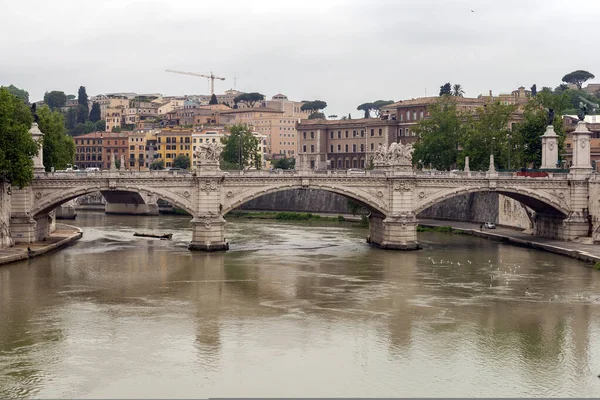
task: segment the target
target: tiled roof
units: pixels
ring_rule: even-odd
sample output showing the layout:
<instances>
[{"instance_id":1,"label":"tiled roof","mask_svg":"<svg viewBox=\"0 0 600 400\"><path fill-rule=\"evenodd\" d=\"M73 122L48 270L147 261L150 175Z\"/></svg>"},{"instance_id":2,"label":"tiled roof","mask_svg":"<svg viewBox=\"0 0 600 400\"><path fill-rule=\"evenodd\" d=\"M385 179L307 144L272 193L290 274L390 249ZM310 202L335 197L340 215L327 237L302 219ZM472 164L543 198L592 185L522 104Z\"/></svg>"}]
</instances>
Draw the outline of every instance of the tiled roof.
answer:
<instances>
[{"instance_id":1,"label":"tiled roof","mask_svg":"<svg viewBox=\"0 0 600 400\"><path fill-rule=\"evenodd\" d=\"M220 114L231 114L236 113L255 112L276 113L281 113L282 115L285 111L276 110L271 108L263 107L254 107L252 108L241 108L223 111L220 112Z\"/></svg>"},{"instance_id":2,"label":"tiled roof","mask_svg":"<svg viewBox=\"0 0 600 400\"><path fill-rule=\"evenodd\" d=\"M391 110L399 107L408 106L417 106L434 104L442 98L438 96L433 97L424 97L407 100L402 100L381 108L387 110ZM459 105L466 104L482 104L482 100L477 98L452 97L453 100L456 100Z\"/></svg>"}]
</instances>

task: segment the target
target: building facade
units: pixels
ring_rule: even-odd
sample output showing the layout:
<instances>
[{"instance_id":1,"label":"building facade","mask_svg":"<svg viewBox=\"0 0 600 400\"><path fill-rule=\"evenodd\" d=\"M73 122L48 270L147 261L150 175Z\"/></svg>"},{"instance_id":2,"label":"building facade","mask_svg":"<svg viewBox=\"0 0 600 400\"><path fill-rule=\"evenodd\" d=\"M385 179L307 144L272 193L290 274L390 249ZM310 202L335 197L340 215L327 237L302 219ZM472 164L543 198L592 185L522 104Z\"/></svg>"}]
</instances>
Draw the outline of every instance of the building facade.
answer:
<instances>
[{"instance_id":1,"label":"building facade","mask_svg":"<svg viewBox=\"0 0 600 400\"><path fill-rule=\"evenodd\" d=\"M76 146L75 165L80 169L95 167L102 169L110 169L111 155L115 153L115 157L120 163L121 156L125 157L126 162L129 154L129 133L125 132L120 133L100 132L95 132L79 136L74 138Z\"/></svg>"},{"instance_id":2,"label":"building facade","mask_svg":"<svg viewBox=\"0 0 600 400\"><path fill-rule=\"evenodd\" d=\"M176 157L181 154L187 155L192 162L193 158L193 146L192 139L193 129L176 128L165 128L156 134L158 159L164 160L165 166L167 168L173 167L173 162Z\"/></svg>"}]
</instances>

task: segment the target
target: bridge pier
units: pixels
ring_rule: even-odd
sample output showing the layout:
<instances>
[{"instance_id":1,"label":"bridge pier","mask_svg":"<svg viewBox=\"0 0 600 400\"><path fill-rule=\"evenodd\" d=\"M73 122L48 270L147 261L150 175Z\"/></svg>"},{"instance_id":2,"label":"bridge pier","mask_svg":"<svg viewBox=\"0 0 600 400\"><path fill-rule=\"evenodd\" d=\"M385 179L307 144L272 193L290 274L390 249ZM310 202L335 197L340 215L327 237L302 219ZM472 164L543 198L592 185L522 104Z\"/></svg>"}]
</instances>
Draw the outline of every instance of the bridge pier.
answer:
<instances>
[{"instance_id":1,"label":"bridge pier","mask_svg":"<svg viewBox=\"0 0 600 400\"><path fill-rule=\"evenodd\" d=\"M194 217L190 223L192 227L192 240L188 247L189 250L194 251L209 251L207 252L229 250L229 244L225 239L225 228L226 222L221 214L208 212L195 217Z\"/></svg>"},{"instance_id":2,"label":"bridge pier","mask_svg":"<svg viewBox=\"0 0 600 400\"><path fill-rule=\"evenodd\" d=\"M549 214L537 212L535 216L535 235L551 239L564 240L572 240L579 237L585 237L589 236L590 227L590 223L585 213L572 213L566 218L560 215L554 214Z\"/></svg>"},{"instance_id":3,"label":"bridge pier","mask_svg":"<svg viewBox=\"0 0 600 400\"><path fill-rule=\"evenodd\" d=\"M372 245L383 249L398 250L416 250L420 248L417 239L417 221L415 215L404 215L397 217L386 217L380 214L372 213L369 219L369 236L366 241Z\"/></svg>"}]
</instances>

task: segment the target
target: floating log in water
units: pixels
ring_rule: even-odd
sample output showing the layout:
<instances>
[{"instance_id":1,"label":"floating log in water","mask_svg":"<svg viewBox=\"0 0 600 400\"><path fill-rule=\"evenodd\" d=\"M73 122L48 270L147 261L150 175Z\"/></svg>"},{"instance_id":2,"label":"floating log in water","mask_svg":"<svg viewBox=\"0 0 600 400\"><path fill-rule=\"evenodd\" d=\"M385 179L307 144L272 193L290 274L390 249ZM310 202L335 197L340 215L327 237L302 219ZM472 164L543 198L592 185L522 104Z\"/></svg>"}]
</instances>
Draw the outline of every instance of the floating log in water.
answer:
<instances>
[{"instance_id":1,"label":"floating log in water","mask_svg":"<svg viewBox=\"0 0 600 400\"><path fill-rule=\"evenodd\" d=\"M154 238L165 239L169 240L172 238L172 234L159 235L149 234L139 233L135 232L133 236L142 237L149 237Z\"/></svg>"}]
</instances>

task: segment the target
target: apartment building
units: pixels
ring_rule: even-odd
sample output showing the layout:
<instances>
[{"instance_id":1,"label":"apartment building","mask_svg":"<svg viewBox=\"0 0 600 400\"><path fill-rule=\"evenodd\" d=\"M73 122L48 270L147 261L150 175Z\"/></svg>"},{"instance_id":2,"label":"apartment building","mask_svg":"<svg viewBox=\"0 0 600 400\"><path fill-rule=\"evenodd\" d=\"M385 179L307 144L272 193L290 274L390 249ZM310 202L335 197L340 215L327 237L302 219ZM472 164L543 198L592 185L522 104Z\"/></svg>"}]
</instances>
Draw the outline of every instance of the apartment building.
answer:
<instances>
[{"instance_id":1,"label":"apartment building","mask_svg":"<svg viewBox=\"0 0 600 400\"><path fill-rule=\"evenodd\" d=\"M97 95L94 101L99 104L100 108L101 119L105 120L107 117L106 113L111 111L110 110L118 108L129 108L129 100L126 96L122 95Z\"/></svg>"},{"instance_id":2,"label":"apartment building","mask_svg":"<svg viewBox=\"0 0 600 400\"><path fill-rule=\"evenodd\" d=\"M298 136L298 152L307 154L310 167L314 169L334 169L365 168L371 160L379 146L384 144L388 145L398 139L398 124L396 120L388 119L366 118L368 119L342 120L303 120L297 124Z\"/></svg>"},{"instance_id":3,"label":"apartment building","mask_svg":"<svg viewBox=\"0 0 600 400\"><path fill-rule=\"evenodd\" d=\"M179 155L182 154L187 155L193 161L193 148L192 139L193 129L176 128L165 128L156 134L157 144L158 159L162 159L165 163L165 167L172 167L173 160Z\"/></svg>"},{"instance_id":4,"label":"apartment building","mask_svg":"<svg viewBox=\"0 0 600 400\"><path fill-rule=\"evenodd\" d=\"M130 169L147 170L155 159L158 159L160 155L157 150L157 140L155 131L148 131L146 132L135 132L129 135L129 157L128 161Z\"/></svg>"},{"instance_id":5,"label":"apartment building","mask_svg":"<svg viewBox=\"0 0 600 400\"><path fill-rule=\"evenodd\" d=\"M221 128L222 129L205 129L198 131L192 133L192 149L193 155L191 159L192 161L192 168L195 168L197 165L197 160L196 151L199 151L201 144L221 142L221 139L228 136L229 132Z\"/></svg>"},{"instance_id":6,"label":"apartment building","mask_svg":"<svg viewBox=\"0 0 600 400\"><path fill-rule=\"evenodd\" d=\"M75 163L79 169L84 169L90 167L95 167L103 169L110 169L111 154L115 154L116 159L119 160L123 155L127 160L128 148L128 137L130 132L115 133L105 132L95 132L79 136L74 138L76 146Z\"/></svg>"}]
</instances>

